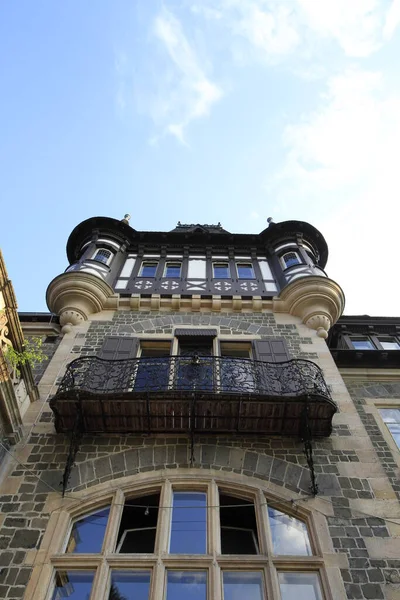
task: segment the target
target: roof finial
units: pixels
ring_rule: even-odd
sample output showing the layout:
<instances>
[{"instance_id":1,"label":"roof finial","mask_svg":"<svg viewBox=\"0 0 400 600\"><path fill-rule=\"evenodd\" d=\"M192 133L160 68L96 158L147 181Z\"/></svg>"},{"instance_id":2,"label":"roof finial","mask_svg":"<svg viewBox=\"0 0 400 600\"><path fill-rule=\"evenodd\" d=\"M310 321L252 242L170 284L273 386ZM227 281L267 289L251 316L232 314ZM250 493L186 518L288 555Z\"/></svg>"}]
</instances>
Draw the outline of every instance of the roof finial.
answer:
<instances>
[{"instance_id":1,"label":"roof finial","mask_svg":"<svg viewBox=\"0 0 400 600\"><path fill-rule=\"evenodd\" d=\"M268 217L267 220L268 224L274 224L273 218L272 217Z\"/></svg>"},{"instance_id":2,"label":"roof finial","mask_svg":"<svg viewBox=\"0 0 400 600\"><path fill-rule=\"evenodd\" d=\"M124 215L124 217L121 221L129 225L129 221L131 217L131 215L127 213L127 214Z\"/></svg>"}]
</instances>

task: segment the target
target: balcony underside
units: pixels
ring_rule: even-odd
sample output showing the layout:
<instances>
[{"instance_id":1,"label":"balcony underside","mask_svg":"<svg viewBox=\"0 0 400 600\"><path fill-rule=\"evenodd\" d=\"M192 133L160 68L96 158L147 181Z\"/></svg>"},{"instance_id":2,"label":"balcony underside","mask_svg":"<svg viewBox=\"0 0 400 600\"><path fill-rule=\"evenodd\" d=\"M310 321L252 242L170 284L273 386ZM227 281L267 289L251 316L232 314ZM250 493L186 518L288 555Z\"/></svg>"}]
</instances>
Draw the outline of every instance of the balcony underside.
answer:
<instances>
[{"instance_id":1,"label":"balcony underside","mask_svg":"<svg viewBox=\"0 0 400 600\"><path fill-rule=\"evenodd\" d=\"M75 398L59 396L50 403L55 415L56 431L67 433L73 430L77 414L81 411L83 430L88 433L184 433L191 432L209 434L263 434L301 437L305 407L308 406L308 423L313 437L330 436L332 417L336 409L332 401L324 401L311 397L285 398L251 397L247 395L219 394L217 399L215 394L204 392L171 392L140 394L131 393L115 395L97 395L84 392L79 395L79 401Z\"/></svg>"},{"instance_id":2,"label":"balcony underside","mask_svg":"<svg viewBox=\"0 0 400 600\"><path fill-rule=\"evenodd\" d=\"M275 364L244 359L202 356L132 359L112 361L93 357L81 357L70 364L57 393L50 402L55 418L57 432L71 433L79 420L80 432L105 434L143 433L260 434L299 437L310 436L315 437L330 436L336 405L332 400L320 369L311 361L295 360Z\"/></svg>"}]
</instances>

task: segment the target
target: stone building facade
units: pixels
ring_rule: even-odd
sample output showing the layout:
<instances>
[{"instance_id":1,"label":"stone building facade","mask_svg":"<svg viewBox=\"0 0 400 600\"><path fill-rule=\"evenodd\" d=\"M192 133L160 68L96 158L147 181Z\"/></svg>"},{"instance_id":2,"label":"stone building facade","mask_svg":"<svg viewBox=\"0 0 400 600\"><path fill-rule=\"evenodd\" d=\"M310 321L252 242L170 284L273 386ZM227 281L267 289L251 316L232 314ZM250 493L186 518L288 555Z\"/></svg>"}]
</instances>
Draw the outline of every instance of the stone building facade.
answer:
<instances>
[{"instance_id":1,"label":"stone building facade","mask_svg":"<svg viewBox=\"0 0 400 600\"><path fill-rule=\"evenodd\" d=\"M343 291L324 273L328 248L320 232L302 222L273 223L258 236L230 234L219 225L180 225L171 232L141 232L131 228L127 216L121 221L105 218L90 219L77 226L67 242L69 268L48 285L49 315L20 314L25 335L43 335L48 360L37 374L39 396L23 415L23 437L12 448L12 459L3 463L0 484L0 597L10 600L117 599L285 600L400 599L400 517L396 412L400 393L395 349L374 348L390 366L357 363L357 349L351 346L353 323L345 324Z\"/></svg>"}]
</instances>

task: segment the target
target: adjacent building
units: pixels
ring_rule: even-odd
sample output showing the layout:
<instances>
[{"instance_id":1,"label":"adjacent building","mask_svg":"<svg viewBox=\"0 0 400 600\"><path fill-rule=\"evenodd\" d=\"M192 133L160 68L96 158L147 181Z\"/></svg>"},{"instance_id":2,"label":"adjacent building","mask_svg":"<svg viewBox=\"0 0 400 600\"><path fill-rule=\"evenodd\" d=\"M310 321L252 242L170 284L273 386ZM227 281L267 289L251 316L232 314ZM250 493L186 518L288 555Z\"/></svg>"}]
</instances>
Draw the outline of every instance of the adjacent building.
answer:
<instances>
[{"instance_id":1,"label":"adjacent building","mask_svg":"<svg viewBox=\"0 0 400 600\"><path fill-rule=\"evenodd\" d=\"M20 313L24 337L40 336L48 359L33 370L39 393L21 417L22 430L3 465L0 489L1 515L0 596L12 600L57 600L63 598L93 600L331 600L363 598L373 600L400 598L400 509L398 484L400 423L400 320L343 316L344 292L325 272L329 250L322 234L309 224L300 221L272 222L259 234L233 234L218 225L180 224L168 232L136 231L127 214L122 221L96 216L77 225L67 242L68 269L50 282L47 292L48 313Z\"/></svg>"}]
</instances>

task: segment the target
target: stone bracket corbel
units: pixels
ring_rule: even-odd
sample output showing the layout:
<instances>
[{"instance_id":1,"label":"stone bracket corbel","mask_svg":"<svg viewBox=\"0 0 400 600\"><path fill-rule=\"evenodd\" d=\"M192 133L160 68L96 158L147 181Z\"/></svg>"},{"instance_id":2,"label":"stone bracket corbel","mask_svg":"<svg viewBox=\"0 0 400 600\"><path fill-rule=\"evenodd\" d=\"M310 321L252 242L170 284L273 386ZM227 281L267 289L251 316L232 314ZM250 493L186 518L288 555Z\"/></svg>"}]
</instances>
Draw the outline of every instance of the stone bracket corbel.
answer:
<instances>
[{"instance_id":1,"label":"stone bracket corbel","mask_svg":"<svg viewBox=\"0 0 400 600\"><path fill-rule=\"evenodd\" d=\"M325 339L327 338L329 330L332 326L339 318L343 312L345 303L344 293L338 284L332 280L328 278L317 276L305 276L294 281L286 286L281 292L279 296L273 299L273 312L286 312L292 315L300 317L303 323L310 328L316 330L318 336Z\"/></svg>"}]
</instances>

